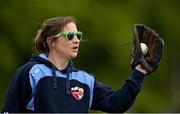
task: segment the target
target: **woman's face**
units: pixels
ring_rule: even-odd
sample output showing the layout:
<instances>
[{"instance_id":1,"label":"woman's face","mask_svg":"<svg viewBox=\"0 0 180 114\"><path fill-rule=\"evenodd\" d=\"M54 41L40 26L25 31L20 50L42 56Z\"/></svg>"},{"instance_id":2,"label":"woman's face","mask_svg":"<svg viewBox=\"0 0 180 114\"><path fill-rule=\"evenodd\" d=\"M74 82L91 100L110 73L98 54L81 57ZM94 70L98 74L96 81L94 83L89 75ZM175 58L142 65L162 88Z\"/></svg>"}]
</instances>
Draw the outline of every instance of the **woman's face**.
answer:
<instances>
[{"instance_id":1,"label":"woman's face","mask_svg":"<svg viewBox=\"0 0 180 114\"><path fill-rule=\"evenodd\" d=\"M76 57L78 53L78 50L80 41L75 35L74 38L71 40L66 40L68 39L64 36L60 36L54 43L54 51L61 56L68 59L71 59ZM62 32L77 32L77 28L75 24L72 22L71 22L67 24L66 25L63 29Z\"/></svg>"}]
</instances>

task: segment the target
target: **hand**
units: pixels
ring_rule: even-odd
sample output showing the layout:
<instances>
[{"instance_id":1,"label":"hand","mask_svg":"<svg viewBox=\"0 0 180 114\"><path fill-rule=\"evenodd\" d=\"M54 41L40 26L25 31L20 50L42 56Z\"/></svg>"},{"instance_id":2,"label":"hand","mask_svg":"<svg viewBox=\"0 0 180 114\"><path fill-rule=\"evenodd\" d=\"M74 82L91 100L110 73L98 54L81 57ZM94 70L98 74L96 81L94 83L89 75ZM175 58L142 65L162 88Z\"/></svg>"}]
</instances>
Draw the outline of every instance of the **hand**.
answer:
<instances>
[{"instance_id":1,"label":"hand","mask_svg":"<svg viewBox=\"0 0 180 114\"><path fill-rule=\"evenodd\" d=\"M137 70L141 72L146 75L148 72L143 68L142 67L139 63L135 68Z\"/></svg>"},{"instance_id":2,"label":"hand","mask_svg":"<svg viewBox=\"0 0 180 114\"><path fill-rule=\"evenodd\" d=\"M132 27L133 35L134 35L132 43L132 52L131 56L132 58L131 62L131 66L134 70L138 64L141 64L142 67L138 66L137 69L142 72L146 73L146 72L144 72L144 68L147 71L147 75L157 70L160 61L164 50L164 43L163 39L161 39L159 35L152 29L144 25L140 24L136 24ZM141 42L142 43L146 44L148 50L146 54L143 54L141 46Z\"/></svg>"}]
</instances>

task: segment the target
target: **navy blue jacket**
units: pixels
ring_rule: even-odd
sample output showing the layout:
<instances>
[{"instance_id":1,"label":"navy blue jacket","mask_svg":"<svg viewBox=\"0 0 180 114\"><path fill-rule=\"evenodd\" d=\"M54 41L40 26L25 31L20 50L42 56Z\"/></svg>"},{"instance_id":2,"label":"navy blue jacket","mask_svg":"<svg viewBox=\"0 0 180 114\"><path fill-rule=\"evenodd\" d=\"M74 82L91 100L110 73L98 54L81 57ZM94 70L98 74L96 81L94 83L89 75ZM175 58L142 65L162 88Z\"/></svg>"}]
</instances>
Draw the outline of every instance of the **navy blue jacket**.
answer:
<instances>
[{"instance_id":1,"label":"navy blue jacket","mask_svg":"<svg viewBox=\"0 0 180 114\"><path fill-rule=\"evenodd\" d=\"M144 76L140 71L134 70L132 74L126 81L122 88L114 92L113 89L97 81L94 76L84 71L76 69L73 65L72 61L70 61L67 68L61 71L59 70L50 62L45 54L40 54L39 56L33 55L29 62L24 65L18 69L10 84L6 98L2 112L87 112L92 109L93 110L100 110L106 112L124 112L128 110L132 105L136 97L140 90Z\"/></svg>"}]
</instances>

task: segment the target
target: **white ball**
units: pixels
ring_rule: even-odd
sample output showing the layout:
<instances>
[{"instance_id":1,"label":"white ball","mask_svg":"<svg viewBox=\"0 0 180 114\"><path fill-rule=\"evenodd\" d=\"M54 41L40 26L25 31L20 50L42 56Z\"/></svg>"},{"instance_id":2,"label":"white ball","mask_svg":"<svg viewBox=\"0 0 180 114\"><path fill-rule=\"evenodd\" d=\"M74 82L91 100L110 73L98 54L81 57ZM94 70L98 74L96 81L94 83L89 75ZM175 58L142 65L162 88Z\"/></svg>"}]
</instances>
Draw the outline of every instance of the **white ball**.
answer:
<instances>
[{"instance_id":1,"label":"white ball","mask_svg":"<svg viewBox=\"0 0 180 114\"><path fill-rule=\"evenodd\" d=\"M143 54L146 55L148 51L148 48L146 44L144 43L140 43Z\"/></svg>"}]
</instances>

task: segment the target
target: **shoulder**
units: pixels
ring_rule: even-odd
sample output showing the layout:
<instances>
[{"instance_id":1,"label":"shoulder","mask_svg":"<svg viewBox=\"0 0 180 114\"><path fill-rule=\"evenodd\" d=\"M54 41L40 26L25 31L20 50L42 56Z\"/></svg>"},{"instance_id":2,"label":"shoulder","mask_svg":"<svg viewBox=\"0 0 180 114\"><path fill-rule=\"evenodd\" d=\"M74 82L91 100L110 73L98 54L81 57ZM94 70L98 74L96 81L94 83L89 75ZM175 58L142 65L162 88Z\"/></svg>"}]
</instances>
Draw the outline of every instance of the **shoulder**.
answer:
<instances>
[{"instance_id":1,"label":"shoulder","mask_svg":"<svg viewBox=\"0 0 180 114\"><path fill-rule=\"evenodd\" d=\"M24 76L29 73L29 72L34 65L39 63L35 62L27 62L27 63L23 65L19 68L17 70L15 74L15 77L20 77Z\"/></svg>"},{"instance_id":2,"label":"shoulder","mask_svg":"<svg viewBox=\"0 0 180 114\"><path fill-rule=\"evenodd\" d=\"M73 71L71 77L71 78L79 81L83 83L88 83L91 84L89 83L94 84L95 80L95 76L90 73L87 72L82 70L75 70L77 71Z\"/></svg>"},{"instance_id":3,"label":"shoulder","mask_svg":"<svg viewBox=\"0 0 180 114\"><path fill-rule=\"evenodd\" d=\"M78 71L76 68L76 70L72 72L74 74L78 76L87 78L91 78L95 79L95 75L91 73L89 73L83 70L78 69Z\"/></svg>"},{"instance_id":4,"label":"shoulder","mask_svg":"<svg viewBox=\"0 0 180 114\"><path fill-rule=\"evenodd\" d=\"M51 70L51 69L44 64L41 64L37 63L39 64L34 64L29 71L29 74L33 76L36 75L41 75L45 74L48 75L49 74L50 76Z\"/></svg>"},{"instance_id":5,"label":"shoulder","mask_svg":"<svg viewBox=\"0 0 180 114\"><path fill-rule=\"evenodd\" d=\"M17 85L18 83L18 87L23 88L21 87L25 88L25 85L29 85L29 72L32 67L36 64L38 63L35 62L29 62L23 65L19 68L18 68L16 72L12 78L10 82L10 87L13 88L16 86L17 86L16 83Z\"/></svg>"}]
</instances>

